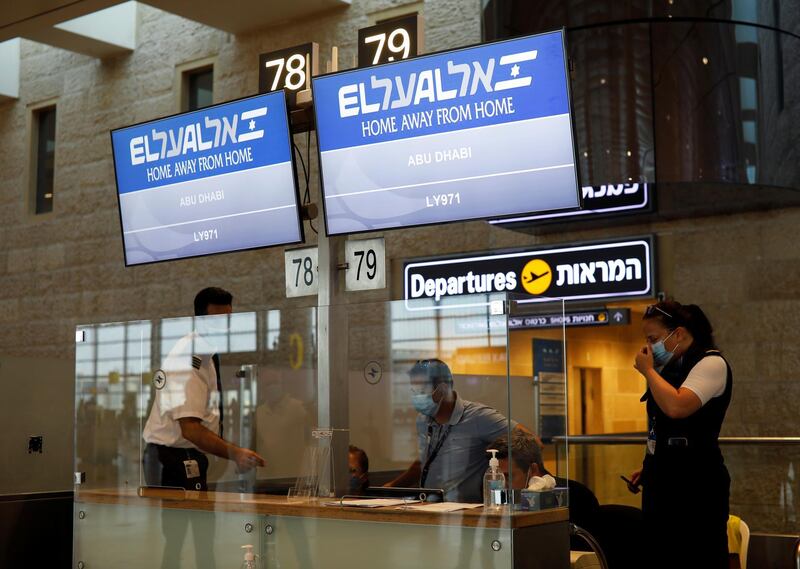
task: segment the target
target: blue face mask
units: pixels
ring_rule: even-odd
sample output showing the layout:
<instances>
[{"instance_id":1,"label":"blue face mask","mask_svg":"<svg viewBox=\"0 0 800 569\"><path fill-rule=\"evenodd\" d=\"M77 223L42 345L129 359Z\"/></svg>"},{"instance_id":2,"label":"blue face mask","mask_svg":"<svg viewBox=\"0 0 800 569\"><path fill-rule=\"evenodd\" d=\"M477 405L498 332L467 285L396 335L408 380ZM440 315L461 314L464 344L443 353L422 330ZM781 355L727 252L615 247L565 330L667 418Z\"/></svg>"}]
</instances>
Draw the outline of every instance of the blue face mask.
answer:
<instances>
[{"instance_id":1,"label":"blue face mask","mask_svg":"<svg viewBox=\"0 0 800 569\"><path fill-rule=\"evenodd\" d=\"M349 491L352 493L357 493L362 491L366 489L366 481L365 477L361 476L351 475L349 485Z\"/></svg>"},{"instance_id":2,"label":"blue face mask","mask_svg":"<svg viewBox=\"0 0 800 569\"><path fill-rule=\"evenodd\" d=\"M667 350L665 346L665 341L673 335L675 331L673 330L667 337L653 344L652 345L653 359L656 367L663 367L671 360L675 353Z\"/></svg>"},{"instance_id":3,"label":"blue face mask","mask_svg":"<svg viewBox=\"0 0 800 569\"><path fill-rule=\"evenodd\" d=\"M412 394L412 403L417 412L429 417L435 417L439 409L440 404L434 401L432 394L420 393Z\"/></svg>"}]
</instances>

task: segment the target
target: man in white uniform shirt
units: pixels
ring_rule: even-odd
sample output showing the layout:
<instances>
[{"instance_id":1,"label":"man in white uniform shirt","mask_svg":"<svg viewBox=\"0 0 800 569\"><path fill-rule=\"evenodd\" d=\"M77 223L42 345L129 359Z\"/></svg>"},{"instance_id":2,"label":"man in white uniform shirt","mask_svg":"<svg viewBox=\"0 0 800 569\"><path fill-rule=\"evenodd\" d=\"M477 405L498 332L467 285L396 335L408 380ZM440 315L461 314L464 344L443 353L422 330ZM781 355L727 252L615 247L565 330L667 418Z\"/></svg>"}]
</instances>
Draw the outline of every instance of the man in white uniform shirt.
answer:
<instances>
[{"instance_id":1,"label":"man in white uniform shirt","mask_svg":"<svg viewBox=\"0 0 800 569\"><path fill-rule=\"evenodd\" d=\"M221 384L219 374L219 358L213 345L196 330L179 340L171 350L156 378L156 396L143 433L146 444L143 460L146 483L151 486L177 487L189 490L207 490L208 453L234 461L241 472L265 465L264 459L252 450L236 446L223 438L222 423ZM200 290L195 299L195 315L207 317L198 322L198 329L214 327L214 315L224 318L232 312L232 294L222 289L213 287Z\"/></svg>"}]
</instances>

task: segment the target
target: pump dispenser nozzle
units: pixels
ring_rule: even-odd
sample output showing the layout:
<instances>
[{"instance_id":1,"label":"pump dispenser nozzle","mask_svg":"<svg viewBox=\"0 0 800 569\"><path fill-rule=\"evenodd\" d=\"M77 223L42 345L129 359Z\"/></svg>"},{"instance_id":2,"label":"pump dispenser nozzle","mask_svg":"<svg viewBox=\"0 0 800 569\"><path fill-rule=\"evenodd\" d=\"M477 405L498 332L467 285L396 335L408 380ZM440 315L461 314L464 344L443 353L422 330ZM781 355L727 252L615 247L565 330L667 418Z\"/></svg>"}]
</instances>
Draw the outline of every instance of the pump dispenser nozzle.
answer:
<instances>
[{"instance_id":1,"label":"pump dispenser nozzle","mask_svg":"<svg viewBox=\"0 0 800 569\"><path fill-rule=\"evenodd\" d=\"M251 562L255 560L255 556L253 552L253 545L244 545L240 547L247 550L246 551L244 556L244 560L247 562Z\"/></svg>"},{"instance_id":2,"label":"pump dispenser nozzle","mask_svg":"<svg viewBox=\"0 0 800 569\"><path fill-rule=\"evenodd\" d=\"M503 491L505 487L505 477L499 467L499 461L497 457L498 449L487 449L487 453L493 453L489 461L489 467L484 476L484 485L483 489L484 507L489 511L497 511L502 507L505 502Z\"/></svg>"}]
</instances>

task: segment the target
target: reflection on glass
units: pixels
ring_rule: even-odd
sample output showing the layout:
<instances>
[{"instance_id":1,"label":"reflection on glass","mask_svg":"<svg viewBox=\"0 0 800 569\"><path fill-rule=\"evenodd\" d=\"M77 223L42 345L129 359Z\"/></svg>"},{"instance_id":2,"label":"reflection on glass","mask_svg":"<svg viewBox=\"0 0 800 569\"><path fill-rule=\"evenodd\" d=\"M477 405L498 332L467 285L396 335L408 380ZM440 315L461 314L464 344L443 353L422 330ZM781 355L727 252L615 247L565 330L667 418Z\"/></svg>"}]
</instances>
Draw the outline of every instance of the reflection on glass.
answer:
<instances>
[{"instance_id":1,"label":"reflection on glass","mask_svg":"<svg viewBox=\"0 0 800 569\"><path fill-rule=\"evenodd\" d=\"M531 34L566 26L569 55L575 65L572 75L573 108L582 186L643 182L674 183L728 183L790 188L800 187L800 170L784 166L798 161L797 114L787 110L787 96L798 91L798 75L783 56L797 51L800 40L794 28L795 4L790 0L669 2L653 0L636 0L631 2L575 0L532 4L524 0L488 0L484 9L485 39L496 39ZM704 199L711 204L720 199L708 185ZM787 193L776 193L777 199L790 204L793 196ZM669 195L660 205L669 205ZM757 202L759 196L745 196Z\"/></svg>"},{"instance_id":2,"label":"reflection on glass","mask_svg":"<svg viewBox=\"0 0 800 569\"><path fill-rule=\"evenodd\" d=\"M266 326L267 330L266 339L266 345L267 349L272 350L278 349L280 337L281 324L280 311L274 310L267 312L267 322Z\"/></svg>"},{"instance_id":3,"label":"reflection on glass","mask_svg":"<svg viewBox=\"0 0 800 569\"><path fill-rule=\"evenodd\" d=\"M650 72L650 28L646 23L609 27L569 33L570 58L577 62L592 62L577 65L573 77L572 93L581 181L581 186L600 186L610 184L652 182L655 178L655 166L652 97L652 78Z\"/></svg>"},{"instance_id":4,"label":"reflection on glass","mask_svg":"<svg viewBox=\"0 0 800 569\"><path fill-rule=\"evenodd\" d=\"M262 379L259 385L258 402L255 413L256 450L268 458L267 464L258 474L263 477L277 479L289 479L297 476L300 471L304 450L310 441L310 434L315 421L297 389L296 381L299 375L289 370L280 373L272 372Z\"/></svg>"}]
</instances>

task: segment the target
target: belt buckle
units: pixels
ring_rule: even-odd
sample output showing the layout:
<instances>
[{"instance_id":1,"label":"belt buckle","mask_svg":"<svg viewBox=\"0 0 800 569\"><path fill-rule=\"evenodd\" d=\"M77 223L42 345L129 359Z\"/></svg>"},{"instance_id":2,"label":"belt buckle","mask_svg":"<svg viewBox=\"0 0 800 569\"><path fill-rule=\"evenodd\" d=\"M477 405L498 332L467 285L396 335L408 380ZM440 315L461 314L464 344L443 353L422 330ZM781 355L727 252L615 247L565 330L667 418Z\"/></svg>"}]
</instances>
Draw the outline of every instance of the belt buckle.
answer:
<instances>
[{"instance_id":1,"label":"belt buckle","mask_svg":"<svg viewBox=\"0 0 800 569\"><path fill-rule=\"evenodd\" d=\"M667 440L667 446L672 447L687 447L689 446L687 437L672 437Z\"/></svg>"}]
</instances>

